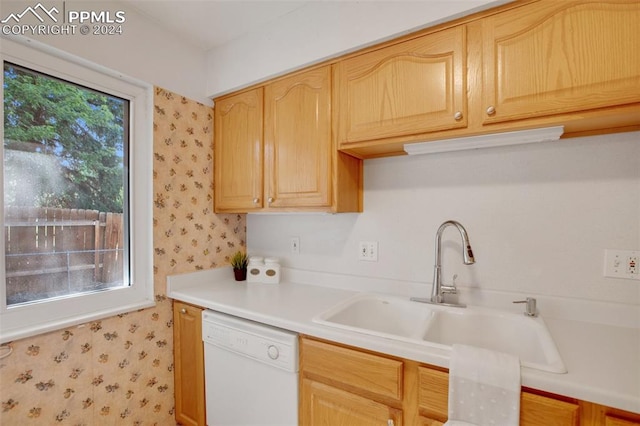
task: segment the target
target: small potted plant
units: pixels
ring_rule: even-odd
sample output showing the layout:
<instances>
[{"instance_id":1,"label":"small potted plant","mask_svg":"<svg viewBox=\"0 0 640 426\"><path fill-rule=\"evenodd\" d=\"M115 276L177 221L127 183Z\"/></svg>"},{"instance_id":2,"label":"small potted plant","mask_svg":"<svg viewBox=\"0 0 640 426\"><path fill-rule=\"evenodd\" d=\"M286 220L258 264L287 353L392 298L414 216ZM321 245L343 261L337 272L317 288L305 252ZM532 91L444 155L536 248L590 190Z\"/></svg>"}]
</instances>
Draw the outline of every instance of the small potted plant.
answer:
<instances>
[{"instance_id":1,"label":"small potted plant","mask_svg":"<svg viewBox=\"0 0 640 426\"><path fill-rule=\"evenodd\" d=\"M242 281L246 280L247 269L248 259L247 254L241 251L237 251L232 257L230 262L232 267L233 267L235 279L237 281Z\"/></svg>"}]
</instances>

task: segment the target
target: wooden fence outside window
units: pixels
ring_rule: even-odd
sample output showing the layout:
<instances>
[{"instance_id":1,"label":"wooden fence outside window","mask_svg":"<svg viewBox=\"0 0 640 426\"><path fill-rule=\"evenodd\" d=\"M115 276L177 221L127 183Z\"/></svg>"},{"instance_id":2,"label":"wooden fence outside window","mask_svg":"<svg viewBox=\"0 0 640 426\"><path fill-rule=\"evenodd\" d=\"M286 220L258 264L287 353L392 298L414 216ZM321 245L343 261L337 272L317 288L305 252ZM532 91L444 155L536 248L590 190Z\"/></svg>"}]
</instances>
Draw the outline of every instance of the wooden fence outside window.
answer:
<instances>
[{"instance_id":1,"label":"wooden fence outside window","mask_svg":"<svg viewBox=\"0 0 640 426\"><path fill-rule=\"evenodd\" d=\"M124 244L124 222L122 213L106 213L93 210L17 207L7 207L5 211L5 274L8 305L119 286L123 286Z\"/></svg>"}]
</instances>

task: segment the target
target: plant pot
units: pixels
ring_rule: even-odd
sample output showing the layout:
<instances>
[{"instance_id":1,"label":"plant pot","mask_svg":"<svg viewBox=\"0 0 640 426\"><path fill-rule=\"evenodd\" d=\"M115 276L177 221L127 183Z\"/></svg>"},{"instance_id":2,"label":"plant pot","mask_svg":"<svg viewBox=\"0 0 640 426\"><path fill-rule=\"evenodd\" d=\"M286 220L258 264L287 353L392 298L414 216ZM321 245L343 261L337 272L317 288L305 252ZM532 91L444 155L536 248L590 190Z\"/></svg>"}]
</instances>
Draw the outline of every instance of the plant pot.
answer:
<instances>
[{"instance_id":1,"label":"plant pot","mask_svg":"<svg viewBox=\"0 0 640 426\"><path fill-rule=\"evenodd\" d=\"M245 281L246 279L247 271L246 267L245 269L239 269L233 268L235 279L237 281Z\"/></svg>"}]
</instances>

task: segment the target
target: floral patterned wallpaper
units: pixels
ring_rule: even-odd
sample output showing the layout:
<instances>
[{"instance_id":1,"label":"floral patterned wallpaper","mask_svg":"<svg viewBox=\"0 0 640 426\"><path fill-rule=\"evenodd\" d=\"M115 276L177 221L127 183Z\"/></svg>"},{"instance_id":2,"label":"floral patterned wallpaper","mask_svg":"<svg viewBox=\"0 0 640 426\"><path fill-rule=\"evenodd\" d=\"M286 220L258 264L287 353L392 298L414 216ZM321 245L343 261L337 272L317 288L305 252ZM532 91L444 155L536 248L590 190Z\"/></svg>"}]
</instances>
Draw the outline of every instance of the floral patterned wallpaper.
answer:
<instances>
[{"instance_id":1,"label":"floral patterned wallpaper","mask_svg":"<svg viewBox=\"0 0 640 426\"><path fill-rule=\"evenodd\" d=\"M0 424L5 425L174 425L173 346L172 304L165 294L167 275L224 266L234 251L245 246L245 217L241 215L214 215L213 210L213 109L160 88L156 88L154 102L154 279L156 307L113 317L13 342L13 353L0 361Z\"/></svg>"}]
</instances>

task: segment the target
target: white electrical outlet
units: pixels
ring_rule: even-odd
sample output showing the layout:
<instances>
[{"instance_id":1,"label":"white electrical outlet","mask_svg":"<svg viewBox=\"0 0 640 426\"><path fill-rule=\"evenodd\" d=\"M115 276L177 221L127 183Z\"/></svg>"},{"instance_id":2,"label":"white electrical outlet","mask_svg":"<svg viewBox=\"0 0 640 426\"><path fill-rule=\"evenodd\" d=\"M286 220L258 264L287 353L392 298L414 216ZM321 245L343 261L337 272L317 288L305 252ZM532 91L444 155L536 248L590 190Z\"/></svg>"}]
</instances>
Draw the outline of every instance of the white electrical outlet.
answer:
<instances>
[{"instance_id":1,"label":"white electrical outlet","mask_svg":"<svg viewBox=\"0 0 640 426\"><path fill-rule=\"evenodd\" d=\"M640 280L640 267L639 263L640 259L640 251L618 250L611 250L607 249L605 252L605 259L604 276L607 277Z\"/></svg>"},{"instance_id":2,"label":"white electrical outlet","mask_svg":"<svg viewBox=\"0 0 640 426\"><path fill-rule=\"evenodd\" d=\"M292 254L299 254L300 252L300 241L299 237L293 235L290 239L290 250Z\"/></svg>"},{"instance_id":3,"label":"white electrical outlet","mask_svg":"<svg viewBox=\"0 0 640 426\"><path fill-rule=\"evenodd\" d=\"M358 256L358 260L378 262L378 241L373 242L360 242L358 247L359 249Z\"/></svg>"}]
</instances>

